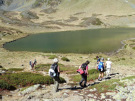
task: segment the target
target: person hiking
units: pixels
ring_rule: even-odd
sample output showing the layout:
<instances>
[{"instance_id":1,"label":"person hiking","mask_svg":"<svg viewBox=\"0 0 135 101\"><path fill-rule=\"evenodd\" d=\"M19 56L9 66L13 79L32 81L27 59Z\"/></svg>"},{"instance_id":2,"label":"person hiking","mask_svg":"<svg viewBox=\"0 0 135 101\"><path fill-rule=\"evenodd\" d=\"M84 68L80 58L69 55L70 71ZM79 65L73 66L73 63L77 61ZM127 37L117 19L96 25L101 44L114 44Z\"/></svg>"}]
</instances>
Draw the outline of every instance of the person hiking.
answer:
<instances>
[{"instance_id":1,"label":"person hiking","mask_svg":"<svg viewBox=\"0 0 135 101\"><path fill-rule=\"evenodd\" d=\"M110 58L108 58L105 64L106 66L106 76L108 77L110 73L111 69L112 63L110 60Z\"/></svg>"},{"instance_id":2,"label":"person hiking","mask_svg":"<svg viewBox=\"0 0 135 101\"><path fill-rule=\"evenodd\" d=\"M88 70L88 64L91 62L87 61L84 63L80 66L79 65L79 69L82 69L84 72L85 73L81 74L82 79L79 83L80 86L82 87L86 87L87 80ZM84 85L82 86L83 81L84 81Z\"/></svg>"},{"instance_id":3,"label":"person hiking","mask_svg":"<svg viewBox=\"0 0 135 101\"><path fill-rule=\"evenodd\" d=\"M53 73L53 76L50 76L53 78L54 82L54 92L58 92L59 84L60 80L59 76L60 74L60 70L58 64L58 59L56 58L52 61L54 62L51 66L50 68L53 70L54 70L55 76Z\"/></svg>"},{"instance_id":4,"label":"person hiking","mask_svg":"<svg viewBox=\"0 0 135 101\"><path fill-rule=\"evenodd\" d=\"M101 81L103 79L105 68L104 58L101 58L101 60L98 65L98 69L100 73L99 74L98 80Z\"/></svg>"},{"instance_id":5,"label":"person hiking","mask_svg":"<svg viewBox=\"0 0 135 101\"><path fill-rule=\"evenodd\" d=\"M31 60L29 61L30 69L31 71L33 67L32 68L32 64L33 64Z\"/></svg>"},{"instance_id":6,"label":"person hiking","mask_svg":"<svg viewBox=\"0 0 135 101\"><path fill-rule=\"evenodd\" d=\"M30 70L34 71L34 67L37 63L36 58L33 63L30 59L30 62L29 60Z\"/></svg>"},{"instance_id":7,"label":"person hiking","mask_svg":"<svg viewBox=\"0 0 135 101\"><path fill-rule=\"evenodd\" d=\"M98 70L98 65L100 61L100 60L99 56L96 56L97 60L97 65L96 69Z\"/></svg>"}]
</instances>

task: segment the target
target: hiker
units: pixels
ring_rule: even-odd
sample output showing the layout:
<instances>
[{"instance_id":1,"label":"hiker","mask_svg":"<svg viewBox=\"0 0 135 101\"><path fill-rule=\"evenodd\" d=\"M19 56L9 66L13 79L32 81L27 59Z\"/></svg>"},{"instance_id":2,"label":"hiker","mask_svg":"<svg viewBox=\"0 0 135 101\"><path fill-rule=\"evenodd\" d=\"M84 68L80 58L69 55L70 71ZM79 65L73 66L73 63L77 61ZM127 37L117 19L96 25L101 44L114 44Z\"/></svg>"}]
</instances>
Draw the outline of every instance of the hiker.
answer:
<instances>
[{"instance_id":1,"label":"hiker","mask_svg":"<svg viewBox=\"0 0 135 101\"><path fill-rule=\"evenodd\" d=\"M100 61L100 60L99 56L96 56L97 60L97 65L96 69L98 70L98 65Z\"/></svg>"},{"instance_id":2,"label":"hiker","mask_svg":"<svg viewBox=\"0 0 135 101\"><path fill-rule=\"evenodd\" d=\"M37 63L36 58L33 63L30 59L30 62L29 60L30 70L34 70L34 67Z\"/></svg>"},{"instance_id":3,"label":"hiker","mask_svg":"<svg viewBox=\"0 0 135 101\"><path fill-rule=\"evenodd\" d=\"M33 63L34 63L35 66L37 64L37 60L35 59Z\"/></svg>"},{"instance_id":4,"label":"hiker","mask_svg":"<svg viewBox=\"0 0 135 101\"><path fill-rule=\"evenodd\" d=\"M96 56L97 60L97 64L99 64L100 60L99 56Z\"/></svg>"},{"instance_id":5,"label":"hiker","mask_svg":"<svg viewBox=\"0 0 135 101\"><path fill-rule=\"evenodd\" d=\"M98 80L101 81L103 79L105 68L104 58L101 58L101 60L98 65L98 69L100 73L99 74Z\"/></svg>"},{"instance_id":6,"label":"hiker","mask_svg":"<svg viewBox=\"0 0 135 101\"><path fill-rule=\"evenodd\" d=\"M52 70L51 71L53 70L54 71L53 75L49 75L53 78L54 81L54 85L55 83L54 88L54 92L58 92L59 84L60 80L59 76L60 74L60 70L58 64L58 59L56 58L52 61L55 62L51 65L51 69L48 71Z\"/></svg>"},{"instance_id":7,"label":"hiker","mask_svg":"<svg viewBox=\"0 0 135 101\"><path fill-rule=\"evenodd\" d=\"M112 63L110 60L110 58L106 59L109 61L106 61L105 66L106 64L106 76L108 77L110 73L111 69Z\"/></svg>"},{"instance_id":8,"label":"hiker","mask_svg":"<svg viewBox=\"0 0 135 101\"><path fill-rule=\"evenodd\" d=\"M33 64L31 60L29 61L30 69L31 71L32 69L32 64Z\"/></svg>"},{"instance_id":9,"label":"hiker","mask_svg":"<svg viewBox=\"0 0 135 101\"><path fill-rule=\"evenodd\" d=\"M82 69L83 71L83 73L81 75L82 79L79 83L80 86L83 87L86 87L87 80L88 70L88 64L91 62L87 61L84 63L80 66L79 65L79 69ZM82 82L84 81L84 85L82 86Z\"/></svg>"}]
</instances>

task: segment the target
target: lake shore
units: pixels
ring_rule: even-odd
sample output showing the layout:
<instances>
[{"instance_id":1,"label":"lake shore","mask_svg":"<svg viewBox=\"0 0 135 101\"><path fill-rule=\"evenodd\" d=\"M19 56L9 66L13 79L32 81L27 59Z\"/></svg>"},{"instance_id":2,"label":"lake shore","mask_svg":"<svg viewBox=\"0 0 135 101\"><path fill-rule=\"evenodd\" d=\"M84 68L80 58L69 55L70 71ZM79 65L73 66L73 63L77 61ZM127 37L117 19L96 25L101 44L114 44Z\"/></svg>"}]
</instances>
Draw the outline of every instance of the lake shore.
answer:
<instances>
[{"instance_id":1,"label":"lake shore","mask_svg":"<svg viewBox=\"0 0 135 101\"><path fill-rule=\"evenodd\" d=\"M134 50L128 45L127 45L128 47L121 50L117 53L109 54L100 53L84 54L79 54L69 53L65 54L55 53L51 53L33 52L25 52L27 51L21 52L11 52L7 50L3 49L3 47L2 47L4 43L14 41L12 40L16 40L20 38L25 37L30 34L22 34L19 36L14 35L12 36L4 37L1 41L1 46L0 50L1 50L0 56L2 57L0 60L3 67L8 69L9 68L24 68L25 71L29 71L30 70L29 61L32 60L36 59L38 63L39 64L43 64L52 63L52 59L48 59L48 56L51 55L55 55L60 59L60 63L64 64L65 65L72 65L76 67L87 60L89 60L91 61L90 68L95 68L96 66L96 60L94 59L96 56L100 56L105 58L105 61L109 56L111 59L114 63L113 68L114 66L114 71L119 71L124 74L128 73L129 74L134 74L134 72L130 72L135 70L134 66L135 65L131 63L135 60L134 59L133 57L135 54ZM61 57L66 57L70 59L70 62L66 62L61 60ZM124 43L126 44L129 44L130 40L128 40ZM126 73L127 68L131 71L127 72ZM127 61L131 61L131 62L127 63ZM121 60L123 58L126 60ZM133 54L129 56L129 54Z\"/></svg>"}]
</instances>

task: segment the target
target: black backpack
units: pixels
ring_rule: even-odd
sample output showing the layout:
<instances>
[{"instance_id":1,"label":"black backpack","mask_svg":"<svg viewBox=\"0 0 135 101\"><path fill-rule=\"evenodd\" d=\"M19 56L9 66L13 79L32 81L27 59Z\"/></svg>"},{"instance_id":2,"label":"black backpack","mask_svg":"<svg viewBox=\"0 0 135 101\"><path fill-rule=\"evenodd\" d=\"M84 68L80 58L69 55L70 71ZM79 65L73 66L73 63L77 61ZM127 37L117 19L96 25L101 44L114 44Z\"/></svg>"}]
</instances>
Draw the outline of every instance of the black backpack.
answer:
<instances>
[{"instance_id":1,"label":"black backpack","mask_svg":"<svg viewBox=\"0 0 135 101\"><path fill-rule=\"evenodd\" d=\"M58 65L56 64L52 64L50 68L54 70L54 72L50 72L50 76L53 78L57 76L58 74L58 70L57 69ZM54 74L55 74L55 75L54 76Z\"/></svg>"},{"instance_id":2,"label":"black backpack","mask_svg":"<svg viewBox=\"0 0 135 101\"><path fill-rule=\"evenodd\" d=\"M84 62L81 66L82 70L86 70L87 64L85 63Z\"/></svg>"}]
</instances>

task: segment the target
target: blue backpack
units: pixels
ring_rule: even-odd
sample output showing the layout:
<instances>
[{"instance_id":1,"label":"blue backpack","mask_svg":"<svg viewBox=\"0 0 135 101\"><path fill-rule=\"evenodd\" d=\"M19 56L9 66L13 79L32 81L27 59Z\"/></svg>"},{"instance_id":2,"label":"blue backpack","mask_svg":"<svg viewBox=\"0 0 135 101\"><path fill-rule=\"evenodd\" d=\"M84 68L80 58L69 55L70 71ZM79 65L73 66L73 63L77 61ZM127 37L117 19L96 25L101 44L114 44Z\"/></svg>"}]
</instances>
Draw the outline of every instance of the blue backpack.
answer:
<instances>
[{"instance_id":1,"label":"blue backpack","mask_svg":"<svg viewBox=\"0 0 135 101\"><path fill-rule=\"evenodd\" d=\"M101 69L102 68L103 70L104 66L103 62L99 62L98 67L98 69Z\"/></svg>"}]
</instances>

